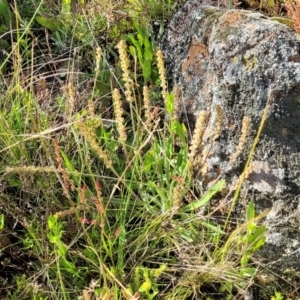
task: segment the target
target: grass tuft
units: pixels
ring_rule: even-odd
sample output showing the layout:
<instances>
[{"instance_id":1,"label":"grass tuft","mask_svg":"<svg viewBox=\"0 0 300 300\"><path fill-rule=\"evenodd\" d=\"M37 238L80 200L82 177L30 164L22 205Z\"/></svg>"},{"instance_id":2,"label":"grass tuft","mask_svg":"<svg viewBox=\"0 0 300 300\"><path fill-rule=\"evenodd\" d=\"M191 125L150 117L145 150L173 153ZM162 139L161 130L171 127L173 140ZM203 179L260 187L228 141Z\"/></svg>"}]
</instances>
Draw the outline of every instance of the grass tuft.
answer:
<instances>
[{"instance_id":1,"label":"grass tuft","mask_svg":"<svg viewBox=\"0 0 300 300\"><path fill-rule=\"evenodd\" d=\"M229 216L224 216L219 208L227 188L225 180L216 180L209 189L204 191L201 182L206 175L204 135L209 117L206 111L200 112L191 142L186 128L179 118L180 90L175 86L173 92L168 91L166 73L162 51L157 49L155 38L164 26L163 19L173 11L179 1L81 1L75 7L72 1L62 1L61 5L46 1L40 2L36 11L19 4L21 14L15 9L14 14L7 16L16 27L10 32L13 43L1 67L0 136L1 153L0 242L1 253L0 262L0 296L5 299L208 299L217 293L223 300L242 296L253 283L257 269L251 260L255 252L263 246L265 229L259 222L267 214L255 215L255 205L250 201L243 221L231 215L239 194L235 194ZM232 162L244 151L250 121L245 117L239 144ZM222 109L217 106L212 144L221 134L223 116ZM154 33L150 25L154 17L161 27ZM196 179L194 170L197 166L202 171ZM196 155L201 158L200 165L196 164ZM146 23L136 22L143 17Z\"/></svg>"}]
</instances>

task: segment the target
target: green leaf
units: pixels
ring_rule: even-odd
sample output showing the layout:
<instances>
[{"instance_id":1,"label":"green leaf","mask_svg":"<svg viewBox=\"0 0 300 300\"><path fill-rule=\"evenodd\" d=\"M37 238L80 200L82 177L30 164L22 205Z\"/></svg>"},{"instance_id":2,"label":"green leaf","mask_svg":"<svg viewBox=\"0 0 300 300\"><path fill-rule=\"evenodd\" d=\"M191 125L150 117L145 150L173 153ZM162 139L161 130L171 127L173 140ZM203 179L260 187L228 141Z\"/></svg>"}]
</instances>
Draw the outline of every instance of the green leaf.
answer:
<instances>
[{"instance_id":1,"label":"green leaf","mask_svg":"<svg viewBox=\"0 0 300 300\"><path fill-rule=\"evenodd\" d=\"M151 43L149 39L147 38L146 37L144 41L145 43L145 58L150 60L151 62L153 59L153 51Z\"/></svg>"},{"instance_id":2,"label":"green leaf","mask_svg":"<svg viewBox=\"0 0 300 300\"><path fill-rule=\"evenodd\" d=\"M239 274L244 277L251 277L255 274L256 270L256 268L241 268Z\"/></svg>"},{"instance_id":3,"label":"green leaf","mask_svg":"<svg viewBox=\"0 0 300 300\"><path fill-rule=\"evenodd\" d=\"M70 160L68 158L66 154L61 150L60 151L60 152L64 161L65 164L67 168L70 172L74 172L75 170L75 169L72 164Z\"/></svg>"},{"instance_id":4,"label":"green leaf","mask_svg":"<svg viewBox=\"0 0 300 300\"><path fill-rule=\"evenodd\" d=\"M221 287L220 290L221 292L225 292L232 293L233 288L233 284L232 283L228 281L229 282L224 282Z\"/></svg>"},{"instance_id":5,"label":"green leaf","mask_svg":"<svg viewBox=\"0 0 300 300\"><path fill-rule=\"evenodd\" d=\"M186 143L187 131L185 125L180 123L178 120L175 120L174 122L175 132L178 136L179 137L181 142Z\"/></svg>"},{"instance_id":6,"label":"green leaf","mask_svg":"<svg viewBox=\"0 0 300 300\"><path fill-rule=\"evenodd\" d=\"M268 6L270 8L274 8L275 6L275 1L273 0L268 0L267 4L268 3L267 7Z\"/></svg>"},{"instance_id":7,"label":"green leaf","mask_svg":"<svg viewBox=\"0 0 300 300\"><path fill-rule=\"evenodd\" d=\"M275 296L272 296L271 300L283 300L284 298L280 292L275 292Z\"/></svg>"},{"instance_id":8,"label":"green leaf","mask_svg":"<svg viewBox=\"0 0 300 300\"><path fill-rule=\"evenodd\" d=\"M130 47L129 45L129 52L134 58L137 54L136 51L136 48L135 47L131 45Z\"/></svg>"},{"instance_id":9,"label":"green leaf","mask_svg":"<svg viewBox=\"0 0 300 300\"><path fill-rule=\"evenodd\" d=\"M60 238L58 236L54 235L51 233L47 233L47 237L48 237L50 243L55 244L57 245L60 241Z\"/></svg>"},{"instance_id":10,"label":"green leaf","mask_svg":"<svg viewBox=\"0 0 300 300\"><path fill-rule=\"evenodd\" d=\"M48 227L49 229L53 229L57 227L57 218L55 216L51 215L50 215L47 220Z\"/></svg>"},{"instance_id":11,"label":"green leaf","mask_svg":"<svg viewBox=\"0 0 300 300\"><path fill-rule=\"evenodd\" d=\"M195 242L194 241L194 240L190 233L185 229L182 227L179 228L180 234L180 236L188 242L191 243Z\"/></svg>"},{"instance_id":12,"label":"green leaf","mask_svg":"<svg viewBox=\"0 0 300 300\"><path fill-rule=\"evenodd\" d=\"M139 62L142 67L144 62L143 57L140 43L137 41L133 35L134 34L129 34L127 35L130 40L135 47L136 48L139 61Z\"/></svg>"},{"instance_id":13,"label":"green leaf","mask_svg":"<svg viewBox=\"0 0 300 300\"><path fill-rule=\"evenodd\" d=\"M216 225L213 225L207 222L203 222L202 225L208 229L212 230L213 231L217 234L219 235L221 234L225 234L225 232L221 230L221 229L220 225L214 226Z\"/></svg>"},{"instance_id":14,"label":"green leaf","mask_svg":"<svg viewBox=\"0 0 300 300\"><path fill-rule=\"evenodd\" d=\"M252 220L255 216L255 205L253 201L252 201L248 204L247 211L247 221Z\"/></svg>"},{"instance_id":15,"label":"green leaf","mask_svg":"<svg viewBox=\"0 0 300 300\"><path fill-rule=\"evenodd\" d=\"M178 154L177 155L175 159L175 161L176 171L182 176L186 175L186 171L188 167L189 163L188 157L186 149L182 148Z\"/></svg>"},{"instance_id":16,"label":"green leaf","mask_svg":"<svg viewBox=\"0 0 300 300\"><path fill-rule=\"evenodd\" d=\"M172 136L171 136L166 140L165 147L165 152L166 156L168 159L166 163L170 161L169 160L173 159L172 158L174 153L174 148L173 150L174 146L173 148L174 142Z\"/></svg>"},{"instance_id":17,"label":"green leaf","mask_svg":"<svg viewBox=\"0 0 300 300\"><path fill-rule=\"evenodd\" d=\"M60 240L58 244L57 242L58 251L59 255L64 256L66 255L68 249L67 246L62 242Z\"/></svg>"},{"instance_id":18,"label":"green leaf","mask_svg":"<svg viewBox=\"0 0 300 300\"><path fill-rule=\"evenodd\" d=\"M203 206L209 202L215 194L221 190L222 190L225 184L225 180L221 180L210 189L201 199L190 204L184 207L179 211L182 212L188 212L199 208Z\"/></svg>"},{"instance_id":19,"label":"green leaf","mask_svg":"<svg viewBox=\"0 0 300 300\"><path fill-rule=\"evenodd\" d=\"M148 281L143 282L139 289L139 290L140 293L144 293L148 294L150 292L152 285L152 284L150 280L146 280Z\"/></svg>"},{"instance_id":20,"label":"green leaf","mask_svg":"<svg viewBox=\"0 0 300 300\"><path fill-rule=\"evenodd\" d=\"M3 230L5 221L4 222L5 219L4 214L0 214L0 230Z\"/></svg>"},{"instance_id":21,"label":"green leaf","mask_svg":"<svg viewBox=\"0 0 300 300\"><path fill-rule=\"evenodd\" d=\"M160 277L163 272L167 269L167 265L168 264L164 263L163 264L162 263L158 269L153 269L152 272L155 277Z\"/></svg>"},{"instance_id":22,"label":"green leaf","mask_svg":"<svg viewBox=\"0 0 300 300\"><path fill-rule=\"evenodd\" d=\"M65 258L63 257L61 257L60 262L61 266L68 272L72 274L76 273L77 271L76 266Z\"/></svg>"},{"instance_id":23,"label":"green leaf","mask_svg":"<svg viewBox=\"0 0 300 300\"><path fill-rule=\"evenodd\" d=\"M174 108L174 95L170 93L168 93L167 96L167 100L165 106L166 111L170 114L173 114Z\"/></svg>"},{"instance_id":24,"label":"green leaf","mask_svg":"<svg viewBox=\"0 0 300 300\"><path fill-rule=\"evenodd\" d=\"M266 227L267 226L263 225L259 227L258 227L253 234L253 239L254 243L252 247L252 251L256 251L260 248L265 244L265 239Z\"/></svg>"},{"instance_id":25,"label":"green leaf","mask_svg":"<svg viewBox=\"0 0 300 300\"><path fill-rule=\"evenodd\" d=\"M12 20L12 15L7 0L0 0L0 23L4 23L6 26L10 26L9 25Z\"/></svg>"},{"instance_id":26,"label":"green leaf","mask_svg":"<svg viewBox=\"0 0 300 300\"><path fill-rule=\"evenodd\" d=\"M248 252L244 253L244 254L241 259L241 266L244 267L247 265L251 257L251 254Z\"/></svg>"},{"instance_id":27,"label":"green leaf","mask_svg":"<svg viewBox=\"0 0 300 300\"><path fill-rule=\"evenodd\" d=\"M35 19L41 26L52 31L56 31L60 29L62 26L61 22L58 21L53 18L48 18L40 16L37 16Z\"/></svg>"},{"instance_id":28,"label":"green leaf","mask_svg":"<svg viewBox=\"0 0 300 300\"><path fill-rule=\"evenodd\" d=\"M139 33L140 34L137 34L138 41L140 45L143 45L144 43L144 36L143 35Z\"/></svg>"},{"instance_id":29,"label":"green leaf","mask_svg":"<svg viewBox=\"0 0 300 300\"><path fill-rule=\"evenodd\" d=\"M146 59L145 61L144 59L144 62L142 66L143 70L143 76L145 81L148 82L151 76L151 65L150 61Z\"/></svg>"},{"instance_id":30,"label":"green leaf","mask_svg":"<svg viewBox=\"0 0 300 300\"><path fill-rule=\"evenodd\" d=\"M143 159L143 166L146 172L149 173L153 167L154 165L154 157L150 151L146 153Z\"/></svg>"}]
</instances>

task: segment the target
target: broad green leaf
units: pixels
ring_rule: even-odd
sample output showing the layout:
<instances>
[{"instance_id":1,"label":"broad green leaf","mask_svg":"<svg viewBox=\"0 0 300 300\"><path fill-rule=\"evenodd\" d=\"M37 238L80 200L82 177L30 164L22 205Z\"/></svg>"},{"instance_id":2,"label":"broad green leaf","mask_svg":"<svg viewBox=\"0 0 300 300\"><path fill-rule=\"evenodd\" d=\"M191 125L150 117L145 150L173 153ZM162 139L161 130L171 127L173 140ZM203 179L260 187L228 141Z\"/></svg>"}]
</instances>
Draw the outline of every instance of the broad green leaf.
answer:
<instances>
[{"instance_id":1,"label":"broad green leaf","mask_svg":"<svg viewBox=\"0 0 300 300\"><path fill-rule=\"evenodd\" d=\"M128 34L127 36L135 47L137 51L137 55L139 60L140 65L143 66L144 60L143 62L143 57L142 53L141 46L138 41L137 41L133 35L134 34Z\"/></svg>"},{"instance_id":2,"label":"broad green leaf","mask_svg":"<svg viewBox=\"0 0 300 300\"><path fill-rule=\"evenodd\" d=\"M153 51L151 43L148 38L145 38L145 58L150 60L151 62L153 58Z\"/></svg>"},{"instance_id":3,"label":"broad green leaf","mask_svg":"<svg viewBox=\"0 0 300 300\"><path fill-rule=\"evenodd\" d=\"M181 176L186 175L185 173L189 164L188 156L187 155L187 151L184 150L186 149L181 149L179 153L177 155L175 159L176 170L178 171Z\"/></svg>"},{"instance_id":4,"label":"broad green leaf","mask_svg":"<svg viewBox=\"0 0 300 300\"><path fill-rule=\"evenodd\" d=\"M153 59L153 52L152 48L146 48L145 50L145 54L144 52L145 59L148 59L151 63Z\"/></svg>"},{"instance_id":5,"label":"broad green leaf","mask_svg":"<svg viewBox=\"0 0 300 300\"><path fill-rule=\"evenodd\" d=\"M58 244L60 241L59 237L58 236L51 233L47 233L47 237L48 237L50 243L54 244Z\"/></svg>"},{"instance_id":6,"label":"broad green leaf","mask_svg":"<svg viewBox=\"0 0 300 300\"><path fill-rule=\"evenodd\" d=\"M251 277L255 274L256 270L256 268L244 268L240 269L240 270L239 274L244 277Z\"/></svg>"},{"instance_id":7,"label":"broad green leaf","mask_svg":"<svg viewBox=\"0 0 300 300\"><path fill-rule=\"evenodd\" d=\"M201 199L190 204L189 204L181 209L180 212L188 212L199 208L203 206L208 203L217 192L219 192L223 188L225 184L225 180L221 180L210 189Z\"/></svg>"},{"instance_id":8,"label":"broad green leaf","mask_svg":"<svg viewBox=\"0 0 300 300\"><path fill-rule=\"evenodd\" d=\"M47 218L47 222L49 229L53 229L57 227L57 218L55 216L51 215Z\"/></svg>"},{"instance_id":9,"label":"broad green leaf","mask_svg":"<svg viewBox=\"0 0 300 300\"><path fill-rule=\"evenodd\" d=\"M48 18L40 16L37 16L35 19L39 24L45 28L50 30L52 31L56 31L60 29L62 25L61 23L53 18Z\"/></svg>"},{"instance_id":10,"label":"broad green leaf","mask_svg":"<svg viewBox=\"0 0 300 300\"><path fill-rule=\"evenodd\" d=\"M134 57L136 57L137 53L136 52L136 48L135 47L131 45L130 47L129 45L129 53Z\"/></svg>"},{"instance_id":11,"label":"broad green leaf","mask_svg":"<svg viewBox=\"0 0 300 300\"><path fill-rule=\"evenodd\" d=\"M138 42L139 40L140 45L143 45L144 43L144 38L142 34L137 34Z\"/></svg>"},{"instance_id":12,"label":"broad green leaf","mask_svg":"<svg viewBox=\"0 0 300 300\"><path fill-rule=\"evenodd\" d=\"M167 112L171 114L173 113L174 109L174 95L169 93L168 95L167 93L167 100L165 105L167 106L165 107Z\"/></svg>"},{"instance_id":13,"label":"broad green leaf","mask_svg":"<svg viewBox=\"0 0 300 300\"><path fill-rule=\"evenodd\" d=\"M247 221L248 221L254 218L255 216L255 205L253 201L252 201L248 204L247 211Z\"/></svg>"},{"instance_id":14,"label":"broad green leaf","mask_svg":"<svg viewBox=\"0 0 300 300\"><path fill-rule=\"evenodd\" d=\"M252 251L256 251L260 248L265 244L265 237L266 229L265 225L261 225L263 226L258 227L253 234L253 238L254 244L252 250Z\"/></svg>"},{"instance_id":15,"label":"broad green leaf","mask_svg":"<svg viewBox=\"0 0 300 300\"><path fill-rule=\"evenodd\" d=\"M146 61L145 59L142 68L143 66L143 74L144 80L148 82L151 76L151 65L150 61L146 59Z\"/></svg>"},{"instance_id":16,"label":"broad green leaf","mask_svg":"<svg viewBox=\"0 0 300 300\"><path fill-rule=\"evenodd\" d=\"M187 131L185 125L180 123L178 120L175 120L174 123L175 127L175 131L178 136L179 137L181 142L186 143Z\"/></svg>"},{"instance_id":17,"label":"broad green leaf","mask_svg":"<svg viewBox=\"0 0 300 300\"><path fill-rule=\"evenodd\" d=\"M241 266L243 267L247 266L248 263L251 257L251 254L248 252L244 253L244 254L241 259Z\"/></svg>"}]
</instances>

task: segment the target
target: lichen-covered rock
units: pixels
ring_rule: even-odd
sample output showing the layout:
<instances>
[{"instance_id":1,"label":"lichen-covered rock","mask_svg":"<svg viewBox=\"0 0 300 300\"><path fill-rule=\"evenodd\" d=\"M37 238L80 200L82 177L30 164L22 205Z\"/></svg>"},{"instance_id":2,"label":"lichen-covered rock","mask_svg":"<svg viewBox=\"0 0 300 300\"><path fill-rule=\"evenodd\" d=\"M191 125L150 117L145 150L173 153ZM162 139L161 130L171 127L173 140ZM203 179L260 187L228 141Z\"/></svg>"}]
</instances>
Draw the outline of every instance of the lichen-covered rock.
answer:
<instances>
[{"instance_id":1,"label":"lichen-covered rock","mask_svg":"<svg viewBox=\"0 0 300 300\"><path fill-rule=\"evenodd\" d=\"M207 111L209 115L202 141L201 152L199 171L204 188L208 188L216 178L225 177L229 187L234 187L244 167L260 123L265 107L269 103L267 118L248 173L244 185L244 199L254 200L261 211L267 208L272 209L266 221L269 231L267 239L268 245L265 249L265 256L273 261L278 260L278 265L282 264L282 268L293 267L300 268L300 260L295 259L300 251L300 235L299 231L300 217L300 87L300 39L294 31L287 26L271 20L261 14L247 11L222 9L210 6L203 6L198 0L191 0L186 3L172 19L164 35L161 43L172 85L177 85L181 91L181 119L186 122L192 132L200 111Z\"/></svg>"}]
</instances>

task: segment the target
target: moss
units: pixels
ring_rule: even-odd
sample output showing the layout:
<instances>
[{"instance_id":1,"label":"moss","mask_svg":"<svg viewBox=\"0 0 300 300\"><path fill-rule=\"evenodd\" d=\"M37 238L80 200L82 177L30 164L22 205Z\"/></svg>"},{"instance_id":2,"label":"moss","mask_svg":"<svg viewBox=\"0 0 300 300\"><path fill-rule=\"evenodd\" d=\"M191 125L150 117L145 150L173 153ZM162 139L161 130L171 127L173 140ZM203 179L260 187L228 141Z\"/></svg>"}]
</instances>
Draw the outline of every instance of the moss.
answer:
<instances>
[{"instance_id":1,"label":"moss","mask_svg":"<svg viewBox=\"0 0 300 300\"><path fill-rule=\"evenodd\" d=\"M275 21L288 26L292 28L294 28L294 24L292 20L286 18L280 17L272 17L271 20L274 21Z\"/></svg>"}]
</instances>

